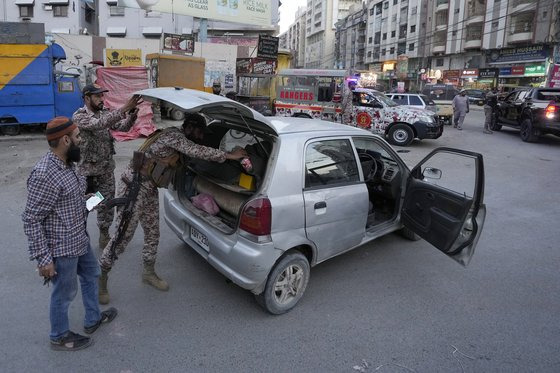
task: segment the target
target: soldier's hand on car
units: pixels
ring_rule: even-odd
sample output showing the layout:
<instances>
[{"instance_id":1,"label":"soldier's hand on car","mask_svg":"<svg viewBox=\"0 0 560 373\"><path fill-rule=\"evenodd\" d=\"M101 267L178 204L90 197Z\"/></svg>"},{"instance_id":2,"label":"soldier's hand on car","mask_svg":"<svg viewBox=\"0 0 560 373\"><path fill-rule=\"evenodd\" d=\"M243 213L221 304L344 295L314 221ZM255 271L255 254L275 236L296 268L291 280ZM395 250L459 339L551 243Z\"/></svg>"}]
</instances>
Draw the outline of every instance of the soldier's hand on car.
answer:
<instances>
[{"instance_id":1,"label":"soldier's hand on car","mask_svg":"<svg viewBox=\"0 0 560 373\"><path fill-rule=\"evenodd\" d=\"M237 148L228 153L226 153L226 158L229 159L234 160L238 160L248 156L248 154L245 149L239 148Z\"/></svg>"},{"instance_id":2,"label":"soldier's hand on car","mask_svg":"<svg viewBox=\"0 0 560 373\"><path fill-rule=\"evenodd\" d=\"M133 95L125 104L121 109L122 111L126 113L136 109L137 105L141 103L141 97L137 95Z\"/></svg>"}]
</instances>

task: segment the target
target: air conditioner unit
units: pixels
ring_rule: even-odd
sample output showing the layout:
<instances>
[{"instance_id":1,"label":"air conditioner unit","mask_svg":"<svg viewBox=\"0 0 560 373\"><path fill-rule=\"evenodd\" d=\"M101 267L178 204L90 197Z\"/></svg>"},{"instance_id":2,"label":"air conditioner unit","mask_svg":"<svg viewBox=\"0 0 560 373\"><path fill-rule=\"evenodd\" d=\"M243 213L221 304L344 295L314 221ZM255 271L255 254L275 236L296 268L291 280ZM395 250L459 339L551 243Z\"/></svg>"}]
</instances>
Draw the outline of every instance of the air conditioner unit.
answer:
<instances>
[{"instance_id":1,"label":"air conditioner unit","mask_svg":"<svg viewBox=\"0 0 560 373\"><path fill-rule=\"evenodd\" d=\"M48 4L43 4L43 10L46 11L52 11L52 5Z\"/></svg>"}]
</instances>

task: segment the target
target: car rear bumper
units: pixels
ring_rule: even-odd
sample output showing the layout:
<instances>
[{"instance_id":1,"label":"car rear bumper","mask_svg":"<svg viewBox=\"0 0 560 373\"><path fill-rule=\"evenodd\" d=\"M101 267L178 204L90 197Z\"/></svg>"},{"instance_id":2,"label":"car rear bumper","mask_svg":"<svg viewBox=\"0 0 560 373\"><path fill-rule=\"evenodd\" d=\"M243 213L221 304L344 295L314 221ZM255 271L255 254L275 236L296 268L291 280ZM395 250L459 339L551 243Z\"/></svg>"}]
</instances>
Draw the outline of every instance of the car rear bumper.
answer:
<instances>
[{"instance_id":1,"label":"car rear bumper","mask_svg":"<svg viewBox=\"0 0 560 373\"><path fill-rule=\"evenodd\" d=\"M273 242L257 243L253 242L239 235L236 230L233 234L226 234L215 228L185 207L178 199L175 192L166 189L164 196L164 219L172 231L176 233L179 238L186 243L204 258L215 268L234 283L243 288L258 293L262 290L270 270L282 252L275 249ZM208 248L202 246L191 238L191 227L207 238Z\"/></svg>"}]
</instances>

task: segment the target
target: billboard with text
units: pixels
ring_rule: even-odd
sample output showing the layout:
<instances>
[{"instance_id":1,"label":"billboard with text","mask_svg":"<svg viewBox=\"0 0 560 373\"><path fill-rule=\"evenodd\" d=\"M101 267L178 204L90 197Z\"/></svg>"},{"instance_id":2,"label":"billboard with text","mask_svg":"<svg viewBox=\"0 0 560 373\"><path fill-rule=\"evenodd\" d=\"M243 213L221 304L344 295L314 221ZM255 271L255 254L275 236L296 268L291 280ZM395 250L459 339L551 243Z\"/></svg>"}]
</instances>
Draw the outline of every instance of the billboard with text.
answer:
<instances>
[{"instance_id":1,"label":"billboard with text","mask_svg":"<svg viewBox=\"0 0 560 373\"><path fill-rule=\"evenodd\" d=\"M202 18L232 22L236 22L266 27L271 27L271 4L270 0L118 0L118 6L134 8L140 8L146 10L185 15Z\"/></svg>"}]
</instances>

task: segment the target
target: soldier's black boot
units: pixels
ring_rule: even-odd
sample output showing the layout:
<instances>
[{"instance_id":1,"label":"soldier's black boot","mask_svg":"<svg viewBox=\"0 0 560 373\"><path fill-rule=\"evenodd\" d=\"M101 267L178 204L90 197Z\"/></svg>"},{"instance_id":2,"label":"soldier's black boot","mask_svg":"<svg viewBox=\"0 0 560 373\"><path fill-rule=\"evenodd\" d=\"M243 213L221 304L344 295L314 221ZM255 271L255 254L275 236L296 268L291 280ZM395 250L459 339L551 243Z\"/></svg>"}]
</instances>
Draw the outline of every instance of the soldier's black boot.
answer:
<instances>
[{"instance_id":1,"label":"soldier's black boot","mask_svg":"<svg viewBox=\"0 0 560 373\"><path fill-rule=\"evenodd\" d=\"M102 304L108 304L110 299L109 296L107 285L108 277L108 271L102 269L101 274L99 278L99 303Z\"/></svg>"},{"instance_id":2,"label":"soldier's black boot","mask_svg":"<svg viewBox=\"0 0 560 373\"><path fill-rule=\"evenodd\" d=\"M166 281L162 280L155 272L154 263L144 263L143 268L142 281L154 287L159 290L166 291L170 288Z\"/></svg>"}]
</instances>

